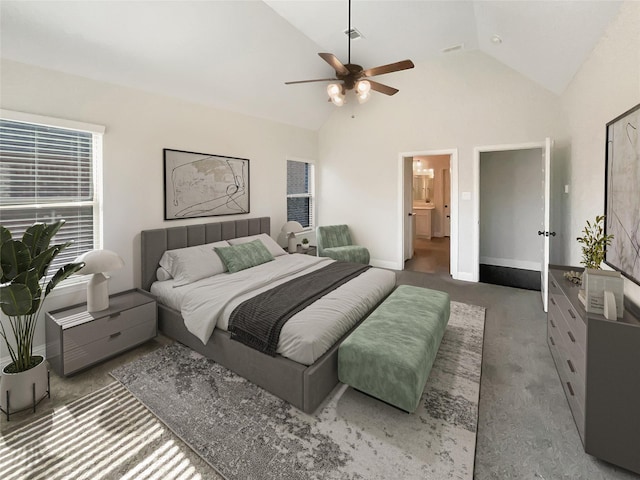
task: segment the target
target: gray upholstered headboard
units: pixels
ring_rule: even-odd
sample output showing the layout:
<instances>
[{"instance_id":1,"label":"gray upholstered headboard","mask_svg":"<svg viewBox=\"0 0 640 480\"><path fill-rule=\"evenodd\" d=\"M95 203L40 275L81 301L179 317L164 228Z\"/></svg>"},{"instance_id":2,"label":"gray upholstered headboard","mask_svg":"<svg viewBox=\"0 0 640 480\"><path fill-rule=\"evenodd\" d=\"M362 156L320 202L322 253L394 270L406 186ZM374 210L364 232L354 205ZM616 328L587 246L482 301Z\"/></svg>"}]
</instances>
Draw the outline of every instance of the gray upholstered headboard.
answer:
<instances>
[{"instance_id":1,"label":"gray upholstered headboard","mask_svg":"<svg viewBox=\"0 0 640 480\"><path fill-rule=\"evenodd\" d=\"M143 290L149 291L151 285L156 279L156 272L161 257L166 250L181 248L263 233L270 234L270 217L255 218L166 228L141 231L141 286Z\"/></svg>"}]
</instances>

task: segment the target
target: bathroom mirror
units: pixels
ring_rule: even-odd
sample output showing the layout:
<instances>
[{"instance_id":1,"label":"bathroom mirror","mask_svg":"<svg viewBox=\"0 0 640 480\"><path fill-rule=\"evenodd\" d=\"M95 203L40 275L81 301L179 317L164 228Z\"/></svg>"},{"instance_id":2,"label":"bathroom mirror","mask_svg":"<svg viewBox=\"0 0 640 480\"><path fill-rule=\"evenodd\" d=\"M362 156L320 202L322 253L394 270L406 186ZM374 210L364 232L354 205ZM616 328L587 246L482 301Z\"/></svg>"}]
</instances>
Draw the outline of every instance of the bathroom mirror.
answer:
<instances>
[{"instance_id":1,"label":"bathroom mirror","mask_svg":"<svg viewBox=\"0 0 640 480\"><path fill-rule=\"evenodd\" d=\"M417 203L428 203L432 202L433 198L433 178L429 176L425 175L413 175L413 201Z\"/></svg>"}]
</instances>

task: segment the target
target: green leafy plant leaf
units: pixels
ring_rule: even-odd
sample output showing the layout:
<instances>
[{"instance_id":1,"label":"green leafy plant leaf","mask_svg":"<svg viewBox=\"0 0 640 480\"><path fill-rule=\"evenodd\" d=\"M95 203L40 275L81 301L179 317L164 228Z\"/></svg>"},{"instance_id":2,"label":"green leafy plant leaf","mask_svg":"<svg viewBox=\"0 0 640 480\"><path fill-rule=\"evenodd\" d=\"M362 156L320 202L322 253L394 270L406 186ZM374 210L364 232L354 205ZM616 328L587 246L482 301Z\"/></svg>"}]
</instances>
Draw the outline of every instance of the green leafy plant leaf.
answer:
<instances>
[{"instance_id":1,"label":"green leafy plant leaf","mask_svg":"<svg viewBox=\"0 0 640 480\"><path fill-rule=\"evenodd\" d=\"M610 245L614 237L611 234L605 235L603 226L605 217L604 215L598 215L593 224L587 220L586 225L582 232L582 236L576 239L582 246L582 259L581 263L585 268L600 269L600 265L604 260L606 251L606 247Z\"/></svg>"},{"instance_id":2,"label":"green leafy plant leaf","mask_svg":"<svg viewBox=\"0 0 640 480\"><path fill-rule=\"evenodd\" d=\"M0 306L3 312L8 316L17 316L26 315L30 312L32 305L32 297L28 285L13 283L8 285L0 287Z\"/></svg>"},{"instance_id":3,"label":"green leafy plant leaf","mask_svg":"<svg viewBox=\"0 0 640 480\"><path fill-rule=\"evenodd\" d=\"M45 297L54 289L56 285L78 271L85 266L85 262L75 263L68 264L60 268L55 274L49 282L46 288Z\"/></svg>"},{"instance_id":4,"label":"green leafy plant leaf","mask_svg":"<svg viewBox=\"0 0 640 480\"><path fill-rule=\"evenodd\" d=\"M0 283L6 283L10 281L14 278L21 272L28 270L31 260L31 255L29 249L23 242L16 240L12 240L2 243L0 250L0 261L2 268L3 277Z\"/></svg>"}]
</instances>

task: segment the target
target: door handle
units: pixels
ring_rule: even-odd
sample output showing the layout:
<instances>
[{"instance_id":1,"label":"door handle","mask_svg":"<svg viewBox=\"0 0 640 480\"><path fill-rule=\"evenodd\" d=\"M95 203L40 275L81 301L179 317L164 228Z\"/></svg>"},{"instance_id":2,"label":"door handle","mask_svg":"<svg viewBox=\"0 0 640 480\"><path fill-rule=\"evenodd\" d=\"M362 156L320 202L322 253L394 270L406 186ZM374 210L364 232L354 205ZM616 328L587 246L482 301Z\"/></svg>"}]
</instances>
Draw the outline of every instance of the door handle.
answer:
<instances>
[{"instance_id":1,"label":"door handle","mask_svg":"<svg viewBox=\"0 0 640 480\"><path fill-rule=\"evenodd\" d=\"M556 236L556 232L540 231L540 230L537 232L539 236L542 235L546 236L547 237L552 236Z\"/></svg>"},{"instance_id":2,"label":"door handle","mask_svg":"<svg viewBox=\"0 0 640 480\"><path fill-rule=\"evenodd\" d=\"M450 215L446 215L446 218L450 218Z\"/></svg>"},{"instance_id":3,"label":"door handle","mask_svg":"<svg viewBox=\"0 0 640 480\"><path fill-rule=\"evenodd\" d=\"M408 213L408 216L412 217L410 216L416 216L416 214L414 213Z\"/></svg>"},{"instance_id":4,"label":"door handle","mask_svg":"<svg viewBox=\"0 0 640 480\"><path fill-rule=\"evenodd\" d=\"M546 234L545 233L545 232L539 230L538 232L537 232L539 236L542 235Z\"/></svg>"}]
</instances>

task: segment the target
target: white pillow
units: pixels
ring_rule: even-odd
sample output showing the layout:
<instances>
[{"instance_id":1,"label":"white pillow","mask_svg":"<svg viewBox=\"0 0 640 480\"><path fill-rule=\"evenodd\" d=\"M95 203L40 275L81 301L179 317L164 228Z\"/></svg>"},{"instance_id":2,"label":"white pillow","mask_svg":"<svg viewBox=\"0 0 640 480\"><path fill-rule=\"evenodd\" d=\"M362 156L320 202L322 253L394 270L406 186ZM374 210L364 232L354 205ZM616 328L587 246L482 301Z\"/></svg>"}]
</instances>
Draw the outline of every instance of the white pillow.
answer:
<instances>
[{"instance_id":1,"label":"white pillow","mask_svg":"<svg viewBox=\"0 0 640 480\"><path fill-rule=\"evenodd\" d=\"M287 253L280 245L268 235L266 233L262 233L262 234L244 237L237 238L228 240L228 244L235 245L246 243L258 239L262 241L262 242L274 258L281 255L286 255Z\"/></svg>"},{"instance_id":2,"label":"white pillow","mask_svg":"<svg viewBox=\"0 0 640 480\"><path fill-rule=\"evenodd\" d=\"M215 247L224 247L230 245L225 241L166 251L159 262L160 266L167 270L175 280L174 287L186 285L201 279L225 272L227 268L214 250Z\"/></svg>"},{"instance_id":3,"label":"white pillow","mask_svg":"<svg viewBox=\"0 0 640 480\"><path fill-rule=\"evenodd\" d=\"M159 267L156 272L156 276L157 280L162 281L170 280L172 277L169 271L162 267Z\"/></svg>"}]
</instances>

